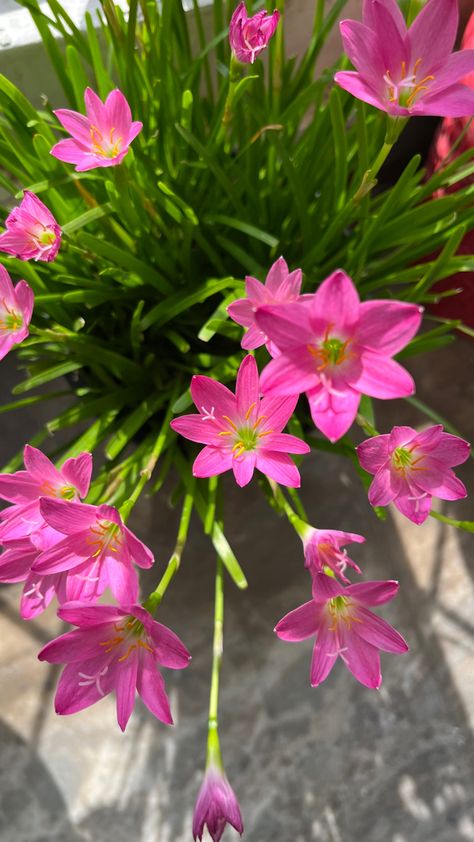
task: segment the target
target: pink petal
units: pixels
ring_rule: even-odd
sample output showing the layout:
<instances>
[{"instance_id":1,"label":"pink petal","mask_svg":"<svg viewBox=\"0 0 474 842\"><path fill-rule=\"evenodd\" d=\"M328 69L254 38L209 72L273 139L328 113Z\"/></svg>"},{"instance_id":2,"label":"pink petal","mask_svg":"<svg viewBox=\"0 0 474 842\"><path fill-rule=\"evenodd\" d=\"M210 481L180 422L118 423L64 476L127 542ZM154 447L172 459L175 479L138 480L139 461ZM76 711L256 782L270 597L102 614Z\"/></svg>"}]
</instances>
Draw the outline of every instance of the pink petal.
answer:
<instances>
[{"instance_id":1,"label":"pink petal","mask_svg":"<svg viewBox=\"0 0 474 842\"><path fill-rule=\"evenodd\" d=\"M280 453L268 451L262 449L258 451L256 462L256 466L259 471L271 479L282 485L289 487L299 488L301 484L301 480L299 472L289 456L285 453Z\"/></svg>"},{"instance_id":2,"label":"pink petal","mask_svg":"<svg viewBox=\"0 0 474 842\"><path fill-rule=\"evenodd\" d=\"M32 290L25 280L20 280L15 288L15 296L23 316L25 322L29 324L32 315L34 304L34 295Z\"/></svg>"},{"instance_id":3,"label":"pink petal","mask_svg":"<svg viewBox=\"0 0 474 842\"><path fill-rule=\"evenodd\" d=\"M206 478L211 476L220 474L231 469L233 460L232 453L228 450L207 446L199 453L194 462L193 467L193 476L200 478Z\"/></svg>"},{"instance_id":4,"label":"pink petal","mask_svg":"<svg viewBox=\"0 0 474 842\"><path fill-rule=\"evenodd\" d=\"M389 107L387 103L358 72L350 71L340 71L335 74L334 80L339 86L350 93L357 98L383 111L388 111ZM407 109L391 107L389 113L396 113L405 114Z\"/></svg>"},{"instance_id":5,"label":"pink petal","mask_svg":"<svg viewBox=\"0 0 474 842\"><path fill-rule=\"evenodd\" d=\"M280 256L270 269L266 277L265 286L273 295L277 294L280 287L288 276L289 272L288 265L282 256Z\"/></svg>"},{"instance_id":6,"label":"pink petal","mask_svg":"<svg viewBox=\"0 0 474 842\"><path fill-rule=\"evenodd\" d=\"M103 559L101 565L102 573L106 578L113 595L119 604L129 604L138 601L138 577L135 568L126 563L116 555L106 555Z\"/></svg>"},{"instance_id":7,"label":"pink petal","mask_svg":"<svg viewBox=\"0 0 474 842\"><path fill-rule=\"evenodd\" d=\"M259 377L257 365L253 356L247 355L241 364L237 375L236 388L237 412L242 416L247 416L250 407L254 406L249 417L250 420L256 420L259 401Z\"/></svg>"},{"instance_id":8,"label":"pink petal","mask_svg":"<svg viewBox=\"0 0 474 842\"><path fill-rule=\"evenodd\" d=\"M70 603L58 609L58 617L68 623L82 628L86 628L103 624L111 624L120 622L123 618L124 614L123 610L117 606L107 605L92 605L88 603Z\"/></svg>"},{"instance_id":9,"label":"pink petal","mask_svg":"<svg viewBox=\"0 0 474 842\"><path fill-rule=\"evenodd\" d=\"M63 484L61 475L46 455L36 448L30 445L26 445L24 449L24 460L25 468L36 481L42 484L49 481L57 487Z\"/></svg>"},{"instance_id":10,"label":"pink petal","mask_svg":"<svg viewBox=\"0 0 474 842\"><path fill-rule=\"evenodd\" d=\"M6 253L24 260L34 259L38 253L38 246L32 241L31 236L28 231L24 230L14 230L6 231L0 235L0 251Z\"/></svg>"},{"instance_id":11,"label":"pink petal","mask_svg":"<svg viewBox=\"0 0 474 842\"><path fill-rule=\"evenodd\" d=\"M291 642L296 642L304 640L314 635L316 632L320 623L320 609L312 599L287 614L277 623L274 630L278 637L283 640Z\"/></svg>"},{"instance_id":12,"label":"pink petal","mask_svg":"<svg viewBox=\"0 0 474 842\"><path fill-rule=\"evenodd\" d=\"M397 448L408 444L418 437L416 430L408 426L394 426L389 437L389 443L388 448L390 453Z\"/></svg>"},{"instance_id":13,"label":"pink petal","mask_svg":"<svg viewBox=\"0 0 474 842\"><path fill-rule=\"evenodd\" d=\"M204 419L202 415L193 414L180 417L172 420L170 425L173 430L187 439L194 442L213 445L216 447L221 447L223 443L222 437L219 437L219 433L222 429L222 425L214 423Z\"/></svg>"},{"instance_id":14,"label":"pink petal","mask_svg":"<svg viewBox=\"0 0 474 842\"><path fill-rule=\"evenodd\" d=\"M275 432L279 432L284 429L293 414L298 401L298 395L288 397L276 398L264 397L260 404L260 408L259 413L264 419L259 428L261 432L266 431L270 429Z\"/></svg>"},{"instance_id":15,"label":"pink petal","mask_svg":"<svg viewBox=\"0 0 474 842\"><path fill-rule=\"evenodd\" d=\"M81 498L86 497L89 488L92 471L92 453L83 452L78 457L67 459L61 467L61 473L66 480L71 483L72 486L76 488Z\"/></svg>"},{"instance_id":16,"label":"pink petal","mask_svg":"<svg viewBox=\"0 0 474 842\"><path fill-rule=\"evenodd\" d=\"M140 567L144 569L150 568L154 562L154 556L150 549L141 541L137 537L128 527L123 526L123 532L126 538L126 542L129 550L132 561Z\"/></svg>"},{"instance_id":17,"label":"pink petal","mask_svg":"<svg viewBox=\"0 0 474 842\"><path fill-rule=\"evenodd\" d=\"M334 578L325 574L326 573L316 572L313 577L313 584L312 588L313 598L317 603L324 603L331 599L344 594L345 590L343 585L342 585Z\"/></svg>"},{"instance_id":18,"label":"pink petal","mask_svg":"<svg viewBox=\"0 0 474 842\"><path fill-rule=\"evenodd\" d=\"M86 167L90 165L90 168L97 166L97 157L91 154L88 148L80 144L74 139L65 139L60 141L50 150L50 154L57 159L63 162L75 164L77 168L85 165Z\"/></svg>"},{"instance_id":19,"label":"pink petal","mask_svg":"<svg viewBox=\"0 0 474 842\"><path fill-rule=\"evenodd\" d=\"M301 348L299 351L294 349L271 361L263 370L260 377L260 388L264 394L274 397L296 396L302 392L315 388L319 383L319 379L314 358L310 353Z\"/></svg>"},{"instance_id":20,"label":"pink petal","mask_svg":"<svg viewBox=\"0 0 474 842\"><path fill-rule=\"evenodd\" d=\"M246 276L245 280L245 284L248 301L255 307L268 303L269 299L268 292L264 284L263 284L257 279L251 276Z\"/></svg>"},{"instance_id":21,"label":"pink petal","mask_svg":"<svg viewBox=\"0 0 474 842\"><path fill-rule=\"evenodd\" d=\"M377 0L378 2L382 2L385 7L391 16L395 24L402 39L406 37L407 28L403 14L398 4L397 0ZM363 0L363 23L374 31L376 24L373 14L374 0Z\"/></svg>"},{"instance_id":22,"label":"pink petal","mask_svg":"<svg viewBox=\"0 0 474 842\"><path fill-rule=\"evenodd\" d=\"M65 538L56 545L40 554L32 569L36 572L43 574L48 573L58 573L63 571L72 569L83 563L84 559L90 557L92 550L91 544L87 542L89 537L88 531L72 535Z\"/></svg>"},{"instance_id":23,"label":"pink petal","mask_svg":"<svg viewBox=\"0 0 474 842\"><path fill-rule=\"evenodd\" d=\"M191 658L190 654L178 636L170 629L166 626L154 620L150 628L150 633L153 640L154 648L154 654L160 664L165 667L173 669L181 669L187 667Z\"/></svg>"},{"instance_id":24,"label":"pink petal","mask_svg":"<svg viewBox=\"0 0 474 842\"><path fill-rule=\"evenodd\" d=\"M334 442L341 438L350 428L357 414L360 401L360 394L350 388L344 389L343 393L336 395L328 393L323 386L318 389L309 390L307 394L312 418L315 425L330 441Z\"/></svg>"},{"instance_id":25,"label":"pink petal","mask_svg":"<svg viewBox=\"0 0 474 842\"><path fill-rule=\"evenodd\" d=\"M430 83L428 95L451 86L455 83L462 80L474 71L474 49L465 49L451 54L443 64L440 70L437 71L435 79Z\"/></svg>"},{"instance_id":26,"label":"pink petal","mask_svg":"<svg viewBox=\"0 0 474 842\"><path fill-rule=\"evenodd\" d=\"M6 548L0 555L0 582L5 582L10 583L23 581L29 577L31 567L39 553L34 546L27 543L23 548Z\"/></svg>"},{"instance_id":27,"label":"pink petal","mask_svg":"<svg viewBox=\"0 0 474 842\"><path fill-rule=\"evenodd\" d=\"M365 349L361 355L362 371L356 379L351 382L351 386L364 394L377 398L388 399L412 395L415 391L415 386L412 376L400 365L390 358L379 355Z\"/></svg>"},{"instance_id":28,"label":"pink petal","mask_svg":"<svg viewBox=\"0 0 474 842\"><path fill-rule=\"evenodd\" d=\"M98 512L97 507L82 503L63 500L58 500L50 498L42 498L40 502L40 511L46 522L57 531L67 535L72 535L87 529L96 522Z\"/></svg>"},{"instance_id":29,"label":"pink petal","mask_svg":"<svg viewBox=\"0 0 474 842\"><path fill-rule=\"evenodd\" d=\"M302 454L309 453L311 449L309 445L301 439L292 435L281 433L272 433L261 440L265 449L272 452L277 451L285 453Z\"/></svg>"},{"instance_id":30,"label":"pink petal","mask_svg":"<svg viewBox=\"0 0 474 842\"><path fill-rule=\"evenodd\" d=\"M314 331L310 322L308 308L300 302L291 302L283 304L267 305L259 308L255 315L257 325L282 351L299 348L314 341Z\"/></svg>"},{"instance_id":31,"label":"pink petal","mask_svg":"<svg viewBox=\"0 0 474 842\"><path fill-rule=\"evenodd\" d=\"M470 452L470 444L466 441L454 435L443 432L440 438L438 447L436 453L436 458L449 466L455 466L463 463L469 458Z\"/></svg>"},{"instance_id":32,"label":"pink petal","mask_svg":"<svg viewBox=\"0 0 474 842\"><path fill-rule=\"evenodd\" d=\"M26 580L20 603L20 616L25 620L31 620L43 613L56 595L56 590L55 586L56 576L47 576L43 577L33 573L31 573Z\"/></svg>"},{"instance_id":33,"label":"pink petal","mask_svg":"<svg viewBox=\"0 0 474 842\"><path fill-rule=\"evenodd\" d=\"M51 641L42 648L38 655L38 660L53 663L68 663L84 661L91 658L101 656L104 660L104 647L100 646L101 642L115 635L113 625L107 626L102 626L74 630L64 634Z\"/></svg>"},{"instance_id":34,"label":"pink petal","mask_svg":"<svg viewBox=\"0 0 474 842\"><path fill-rule=\"evenodd\" d=\"M339 651L339 647L337 637L334 631L330 631L327 622L321 622L319 628L316 641L313 650L310 676L311 686L315 687L320 685L327 677L331 671L337 659Z\"/></svg>"},{"instance_id":35,"label":"pink petal","mask_svg":"<svg viewBox=\"0 0 474 842\"><path fill-rule=\"evenodd\" d=\"M356 452L360 463L363 468L371 474L375 474L385 463L389 457L389 441L390 437L387 433L366 440L356 447Z\"/></svg>"},{"instance_id":36,"label":"pink petal","mask_svg":"<svg viewBox=\"0 0 474 842\"><path fill-rule=\"evenodd\" d=\"M249 483L252 479L256 463L256 456L255 452L249 452L244 453L237 458L233 458L232 466L235 479L237 483L240 487L243 487Z\"/></svg>"},{"instance_id":37,"label":"pink petal","mask_svg":"<svg viewBox=\"0 0 474 842\"><path fill-rule=\"evenodd\" d=\"M190 389L193 400L199 412L205 414L210 413L214 407L216 416L226 415L233 418L236 412L236 400L234 394L224 385L208 377L201 375L196 375L192 377Z\"/></svg>"},{"instance_id":38,"label":"pink petal","mask_svg":"<svg viewBox=\"0 0 474 842\"><path fill-rule=\"evenodd\" d=\"M474 112L474 91L463 84L454 84L431 95L425 95L418 100L410 110L411 115L428 115L457 118L471 116Z\"/></svg>"},{"instance_id":39,"label":"pink petal","mask_svg":"<svg viewBox=\"0 0 474 842\"><path fill-rule=\"evenodd\" d=\"M348 669L361 684L373 689L378 689L382 682L379 652L375 647L365 641L351 630L346 629L343 623L339 624L341 641L341 648L348 648L344 655L344 661Z\"/></svg>"},{"instance_id":40,"label":"pink petal","mask_svg":"<svg viewBox=\"0 0 474 842\"><path fill-rule=\"evenodd\" d=\"M386 7L383 3L377 0L373 3L372 10L372 14L373 30L376 36L381 56L382 63L385 73L389 72L393 78L398 79L402 66L402 61L409 67L410 53L406 37L400 33L396 20L391 14L391 10Z\"/></svg>"},{"instance_id":41,"label":"pink petal","mask_svg":"<svg viewBox=\"0 0 474 842\"><path fill-rule=\"evenodd\" d=\"M445 61L453 49L458 27L459 16L457 3L452 0L429 0L416 17L408 32L408 40L411 50L411 57L414 63L420 56L422 60L419 69L420 78L432 72L440 64Z\"/></svg>"},{"instance_id":42,"label":"pink petal","mask_svg":"<svg viewBox=\"0 0 474 842\"><path fill-rule=\"evenodd\" d=\"M9 353L13 346L21 341L23 341L16 336L17 335L12 334L2 337L0 335L0 360L4 359L5 356Z\"/></svg>"},{"instance_id":43,"label":"pink petal","mask_svg":"<svg viewBox=\"0 0 474 842\"><path fill-rule=\"evenodd\" d=\"M123 93L120 90L116 89L109 93L104 105L104 115L109 133L114 128L117 137L122 137L126 143L132 122L132 117L130 107Z\"/></svg>"},{"instance_id":44,"label":"pink petal","mask_svg":"<svg viewBox=\"0 0 474 842\"><path fill-rule=\"evenodd\" d=\"M385 506L392 502L398 494L400 494L403 487L403 481L396 472L391 471L389 467L382 466L376 473L370 486L368 495L369 501L372 506Z\"/></svg>"},{"instance_id":45,"label":"pink petal","mask_svg":"<svg viewBox=\"0 0 474 842\"><path fill-rule=\"evenodd\" d=\"M0 498L7 501L17 504L21 504L38 499L40 492L38 481L32 478L27 471L19 471L14 474L0 474Z\"/></svg>"},{"instance_id":46,"label":"pink petal","mask_svg":"<svg viewBox=\"0 0 474 842\"><path fill-rule=\"evenodd\" d=\"M396 595L399 589L399 582L392 580L386 580L384 581L374 581L362 582L350 585L346 590L347 595L349 595L355 600L366 606L369 605L373 606L383 604L393 599Z\"/></svg>"},{"instance_id":47,"label":"pink petal","mask_svg":"<svg viewBox=\"0 0 474 842\"><path fill-rule=\"evenodd\" d=\"M464 498L468 495L465 485L457 478L452 470L441 463L431 458L421 463L423 466L422 470L418 471L414 477L417 486L426 491L432 496L447 500L455 500Z\"/></svg>"},{"instance_id":48,"label":"pink petal","mask_svg":"<svg viewBox=\"0 0 474 842\"><path fill-rule=\"evenodd\" d=\"M402 636L387 622L372 612L361 606L360 605L354 615L359 622L354 623L353 627L353 631L368 643L380 650L393 653L400 653L408 651L408 645Z\"/></svg>"},{"instance_id":49,"label":"pink petal","mask_svg":"<svg viewBox=\"0 0 474 842\"><path fill-rule=\"evenodd\" d=\"M13 306L15 302L14 288L10 277L7 271L4 266L0 264L0 299L5 301L9 307Z\"/></svg>"},{"instance_id":50,"label":"pink petal","mask_svg":"<svg viewBox=\"0 0 474 842\"><path fill-rule=\"evenodd\" d=\"M120 665L117 669L116 692L116 699L117 721L122 731L125 731L128 722L134 707L138 668L138 657L135 653L131 653Z\"/></svg>"},{"instance_id":51,"label":"pink petal","mask_svg":"<svg viewBox=\"0 0 474 842\"><path fill-rule=\"evenodd\" d=\"M317 322L322 322L338 327L349 327L355 324L358 319L360 303L359 295L350 277L343 270L337 270L322 282L316 293L311 308L311 320L313 325Z\"/></svg>"},{"instance_id":52,"label":"pink petal","mask_svg":"<svg viewBox=\"0 0 474 842\"><path fill-rule=\"evenodd\" d=\"M422 310L419 306L398 301L384 300L362 302L360 308L360 319L357 334L357 343L386 356L392 356L404 348L417 332L421 324Z\"/></svg>"},{"instance_id":53,"label":"pink petal","mask_svg":"<svg viewBox=\"0 0 474 842\"><path fill-rule=\"evenodd\" d=\"M241 346L244 350L253 350L261 346L267 342L267 338L263 331L255 324L253 324L244 335L242 339Z\"/></svg>"},{"instance_id":54,"label":"pink petal","mask_svg":"<svg viewBox=\"0 0 474 842\"><path fill-rule=\"evenodd\" d=\"M354 20L343 20L339 25L345 52L354 66L376 90L381 87L383 76L385 72L378 39L374 32L362 23Z\"/></svg>"},{"instance_id":55,"label":"pink petal","mask_svg":"<svg viewBox=\"0 0 474 842\"><path fill-rule=\"evenodd\" d=\"M70 135L87 149L91 147L91 124L88 118L79 113L69 109L58 109L53 112L60 122Z\"/></svg>"},{"instance_id":56,"label":"pink petal","mask_svg":"<svg viewBox=\"0 0 474 842\"><path fill-rule=\"evenodd\" d=\"M55 711L60 715L69 715L80 711L98 702L113 689L114 673L104 660L103 655L95 658L77 663L68 664L64 669L58 684L55 699ZM96 681L84 676L97 676ZM104 674L100 676L101 670L107 670Z\"/></svg>"},{"instance_id":57,"label":"pink petal","mask_svg":"<svg viewBox=\"0 0 474 842\"><path fill-rule=\"evenodd\" d=\"M144 703L155 717L166 724L173 724L168 698L166 693L163 679L157 669L153 658L149 653L145 653L141 659L137 679L137 690Z\"/></svg>"},{"instance_id":58,"label":"pink petal","mask_svg":"<svg viewBox=\"0 0 474 842\"><path fill-rule=\"evenodd\" d=\"M246 327L250 327L254 320L254 311L250 302L247 298L242 298L231 303L227 308L227 312L231 319L238 324Z\"/></svg>"},{"instance_id":59,"label":"pink petal","mask_svg":"<svg viewBox=\"0 0 474 842\"><path fill-rule=\"evenodd\" d=\"M102 132L107 129L105 114L104 104L97 94L89 87L86 87L84 94L84 99L87 115L89 122Z\"/></svg>"},{"instance_id":60,"label":"pink petal","mask_svg":"<svg viewBox=\"0 0 474 842\"><path fill-rule=\"evenodd\" d=\"M399 511L413 522L418 525L424 522L427 518L431 509L432 495L427 493L423 496L416 497L407 493L408 494L399 495L393 500L394 504Z\"/></svg>"}]
</instances>

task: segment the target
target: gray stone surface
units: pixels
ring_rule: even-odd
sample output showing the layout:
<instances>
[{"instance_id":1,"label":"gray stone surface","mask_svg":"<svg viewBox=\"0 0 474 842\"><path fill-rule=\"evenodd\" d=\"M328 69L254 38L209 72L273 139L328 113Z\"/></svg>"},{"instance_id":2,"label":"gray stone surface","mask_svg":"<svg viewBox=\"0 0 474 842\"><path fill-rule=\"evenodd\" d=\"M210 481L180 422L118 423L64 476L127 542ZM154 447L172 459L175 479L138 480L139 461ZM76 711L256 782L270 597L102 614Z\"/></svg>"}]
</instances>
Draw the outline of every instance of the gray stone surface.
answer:
<instances>
[{"instance_id":1,"label":"gray stone surface","mask_svg":"<svg viewBox=\"0 0 474 842\"><path fill-rule=\"evenodd\" d=\"M249 842L453 842L474 839L473 740L474 705L473 620L474 600L472 538L431 520L421 529L392 516L383 524L375 519L351 466L341 459L317 455L306 460L303 470L303 497L314 524L361 531L368 540L356 553L367 577L400 579L400 596L381 613L406 636L412 649L406 656L382 656L384 682L380 693L359 686L339 662L325 684L315 691L308 686L311 643L284 644L271 632L278 618L309 597L308 578L302 564L301 545L285 522L268 510L257 485L242 491L226 483L226 515L229 537L249 578L249 591L241 593L226 581L225 653L222 680L221 735L228 774L240 798ZM27 625L17 618L19 586L3 586L0 594L0 842L164 842L189 842L192 806L199 784L204 755L211 646L214 553L194 521L182 568L165 599L159 616L180 634L194 654L189 670L165 675L177 727L163 727L138 703L126 734L119 733L111 698L73 717L58 718L51 707L58 670L35 660L40 645L63 629L52 611ZM472 434L472 383L463 375L473 369L474 345L460 341L443 354L413 363L420 397L448 415L466 435ZM142 500L133 515L132 526L156 553L156 568L143 582L144 592L157 580L173 545L177 518L164 496ZM40 416L47 417L45 405L22 416L2 417L1 462L39 427ZM403 402L378 403L381 430L396 422L421 421ZM466 500L442 509L472 519L472 502ZM3 362L2 402L13 370L9 361ZM460 476L474 489L473 462L459 470Z\"/></svg>"}]
</instances>

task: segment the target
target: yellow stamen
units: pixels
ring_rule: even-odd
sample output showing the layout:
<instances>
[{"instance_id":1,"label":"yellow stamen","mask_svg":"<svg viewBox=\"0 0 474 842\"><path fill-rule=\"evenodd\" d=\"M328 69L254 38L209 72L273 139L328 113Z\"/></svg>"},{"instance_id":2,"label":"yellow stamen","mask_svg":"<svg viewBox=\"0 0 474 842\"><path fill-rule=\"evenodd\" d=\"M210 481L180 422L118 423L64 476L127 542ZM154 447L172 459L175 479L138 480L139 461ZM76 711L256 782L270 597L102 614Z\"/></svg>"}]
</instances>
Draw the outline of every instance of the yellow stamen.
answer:
<instances>
[{"instance_id":1,"label":"yellow stamen","mask_svg":"<svg viewBox=\"0 0 474 842\"><path fill-rule=\"evenodd\" d=\"M252 411L257 404L256 402L253 402L248 409L245 416L245 420L248 420Z\"/></svg>"},{"instance_id":2,"label":"yellow stamen","mask_svg":"<svg viewBox=\"0 0 474 842\"><path fill-rule=\"evenodd\" d=\"M222 417L227 421L236 432L238 432L238 430L235 424L227 415L223 415Z\"/></svg>"}]
</instances>

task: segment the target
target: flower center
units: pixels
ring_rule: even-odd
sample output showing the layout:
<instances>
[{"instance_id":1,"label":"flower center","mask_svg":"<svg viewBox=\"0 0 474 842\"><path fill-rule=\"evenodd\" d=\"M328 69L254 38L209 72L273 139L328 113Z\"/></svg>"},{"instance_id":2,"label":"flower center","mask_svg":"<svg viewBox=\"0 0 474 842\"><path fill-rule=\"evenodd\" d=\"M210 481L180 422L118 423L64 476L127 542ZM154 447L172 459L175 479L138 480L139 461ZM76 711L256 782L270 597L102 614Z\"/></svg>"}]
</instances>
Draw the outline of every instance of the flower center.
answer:
<instances>
[{"instance_id":1,"label":"flower center","mask_svg":"<svg viewBox=\"0 0 474 842\"><path fill-rule=\"evenodd\" d=\"M113 553L118 553L123 543L123 536L119 525L105 520L97 521L95 525L89 528L89 534L86 540L93 550L91 557L96 559L103 551L108 550Z\"/></svg>"},{"instance_id":2,"label":"flower center","mask_svg":"<svg viewBox=\"0 0 474 842\"><path fill-rule=\"evenodd\" d=\"M243 453L253 451L258 447L262 438L272 434L272 430L260 432L259 428L266 416L260 414L252 424L250 417L257 403L252 403L245 414L243 423L239 426L234 423L230 417L226 415L221 417L229 423L230 429L219 432L219 437L229 437L229 443L232 443L232 452L235 459L238 459Z\"/></svg>"},{"instance_id":3,"label":"flower center","mask_svg":"<svg viewBox=\"0 0 474 842\"><path fill-rule=\"evenodd\" d=\"M55 243L56 236L54 232L51 228L44 228L41 232L37 237L38 243L43 246L49 246Z\"/></svg>"},{"instance_id":4,"label":"flower center","mask_svg":"<svg viewBox=\"0 0 474 842\"><path fill-rule=\"evenodd\" d=\"M360 619L354 616L352 611L353 605L352 600L348 597L340 595L329 600L328 603L328 610L332 620L332 624L329 628L329 631L335 632L337 630L339 622L341 621L346 624L349 630L353 623L361 623Z\"/></svg>"},{"instance_id":5,"label":"flower center","mask_svg":"<svg viewBox=\"0 0 474 842\"><path fill-rule=\"evenodd\" d=\"M125 652L118 659L119 663L126 661L134 651L138 651L140 647L152 653L154 651L147 641L142 639L145 632L143 625L139 620L132 616L124 618L122 623L114 623L114 630L118 633L110 639L102 641L99 645L104 648L105 654L109 654L119 647Z\"/></svg>"},{"instance_id":6,"label":"flower center","mask_svg":"<svg viewBox=\"0 0 474 842\"><path fill-rule=\"evenodd\" d=\"M417 75L422 59L418 58L414 64L412 73L407 73L406 62L402 62L400 78L396 83L393 79L388 69L383 79L387 86L387 98L390 103L395 103L403 107L410 108L423 91L429 88L428 84L436 78L432 75L428 75L417 81Z\"/></svg>"},{"instance_id":7,"label":"flower center","mask_svg":"<svg viewBox=\"0 0 474 842\"><path fill-rule=\"evenodd\" d=\"M317 363L317 372L323 371L330 366L339 366L346 361L351 354L347 349L352 339L347 339L344 341L337 337L331 337L330 332L333 326L331 323L326 329L323 340L318 346L314 345L308 345L307 348Z\"/></svg>"},{"instance_id":8,"label":"flower center","mask_svg":"<svg viewBox=\"0 0 474 842\"><path fill-rule=\"evenodd\" d=\"M395 470L403 474L409 469L414 471L419 470L424 470L423 468L417 465L424 458L423 454L414 459L413 448L409 448L401 446L393 450L392 459L392 464Z\"/></svg>"},{"instance_id":9,"label":"flower center","mask_svg":"<svg viewBox=\"0 0 474 842\"><path fill-rule=\"evenodd\" d=\"M122 149L123 140L122 136L114 140L116 129L111 127L108 138L104 136L96 126L92 125L90 129L90 135L92 144L92 148L95 154L107 158L113 158L119 155Z\"/></svg>"},{"instance_id":10,"label":"flower center","mask_svg":"<svg viewBox=\"0 0 474 842\"><path fill-rule=\"evenodd\" d=\"M59 492L61 498L67 500L74 500L77 495L76 489L72 486L63 486Z\"/></svg>"}]
</instances>

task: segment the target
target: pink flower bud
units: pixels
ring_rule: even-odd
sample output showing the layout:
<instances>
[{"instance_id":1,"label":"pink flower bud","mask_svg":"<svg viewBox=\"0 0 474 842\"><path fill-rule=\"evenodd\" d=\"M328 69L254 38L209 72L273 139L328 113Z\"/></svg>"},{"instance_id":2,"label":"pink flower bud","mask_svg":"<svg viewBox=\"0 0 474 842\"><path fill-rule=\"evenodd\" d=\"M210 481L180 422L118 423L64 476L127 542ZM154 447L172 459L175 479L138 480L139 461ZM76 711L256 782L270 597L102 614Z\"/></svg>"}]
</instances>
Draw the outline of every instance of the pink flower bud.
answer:
<instances>
[{"instance_id":1,"label":"pink flower bud","mask_svg":"<svg viewBox=\"0 0 474 842\"><path fill-rule=\"evenodd\" d=\"M207 771L196 801L193 818L193 834L194 840L202 840L205 824L214 842L220 842L227 823L241 834L243 833L243 823L239 803L231 786L224 773L214 765L210 765Z\"/></svg>"},{"instance_id":2,"label":"pink flower bud","mask_svg":"<svg viewBox=\"0 0 474 842\"><path fill-rule=\"evenodd\" d=\"M231 48L235 56L240 62L253 64L256 58L267 46L270 39L273 35L279 22L280 14L277 10L270 14L263 10L248 18L245 3L241 2L235 10L230 23L229 36Z\"/></svg>"}]
</instances>

